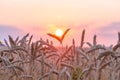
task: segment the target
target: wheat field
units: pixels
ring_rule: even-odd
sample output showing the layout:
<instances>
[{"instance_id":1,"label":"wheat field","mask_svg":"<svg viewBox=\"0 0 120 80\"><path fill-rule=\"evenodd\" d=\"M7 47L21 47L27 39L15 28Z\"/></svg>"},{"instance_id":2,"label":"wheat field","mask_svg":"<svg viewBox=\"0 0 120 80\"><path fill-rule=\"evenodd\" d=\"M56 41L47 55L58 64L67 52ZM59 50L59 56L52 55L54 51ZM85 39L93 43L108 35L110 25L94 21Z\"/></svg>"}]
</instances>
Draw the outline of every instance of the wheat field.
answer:
<instances>
[{"instance_id":1,"label":"wheat field","mask_svg":"<svg viewBox=\"0 0 120 80\"><path fill-rule=\"evenodd\" d=\"M118 32L118 40L116 40L116 44L106 47L105 45L99 44L97 42L97 37L95 34L93 37L93 41L92 43L84 41L85 34L85 30L84 29L81 35L81 41L79 46L75 46L75 41L73 38L71 46L63 46L55 47L53 42L47 39L48 40L43 40L41 37L41 39L34 42L32 41L33 35L27 34L20 39L18 36L15 40L10 35L8 36L9 40L4 39L5 44L0 46L0 80L120 80L120 32ZM84 47L84 45L88 45L88 47Z\"/></svg>"}]
</instances>

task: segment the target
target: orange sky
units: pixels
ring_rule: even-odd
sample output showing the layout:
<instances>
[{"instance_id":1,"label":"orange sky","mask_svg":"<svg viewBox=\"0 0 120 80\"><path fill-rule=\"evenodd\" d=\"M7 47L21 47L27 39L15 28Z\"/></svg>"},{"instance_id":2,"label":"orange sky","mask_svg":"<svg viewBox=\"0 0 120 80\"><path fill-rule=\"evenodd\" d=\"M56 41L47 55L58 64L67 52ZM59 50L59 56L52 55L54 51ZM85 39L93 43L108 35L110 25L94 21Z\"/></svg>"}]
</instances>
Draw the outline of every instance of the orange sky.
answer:
<instances>
[{"instance_id":1,"label":"orange sky","mask_svg":"<svg viewBox=\"0 0 120 80\"><path fill-rule=\"evenodd\" d=\"M65 40L65 44L71 43L70 39L75 38L76 40L76 44L79 44L80 40L81 32L85 27L86 31L86 41L92 41L92 38L94 34L97 34L98 35L99 43L104 43L108 45L109 44L115 43L115 42L117 39L117 32L120 31L120 21L120 0L0 0L0 34L4 34L2 33L5 32L4 35L10 34L16 36L14 33L18 33L11 30L14 28L15 28L20 32L17 32L21 35L22 33L22 35L28 32L35 35L35 39L39 39L39 37L47 38L51 39L52 40L54 39L49 38L50 37L45 34L49 32L54 33L55 31L58 27L63 29L64 30L67 28L71 28L71 30L68 34L66 39ZM4 37L0 35L0 39L3 39ZM9 30L5 28L10 28Z\"/></svg>"}]
</instances>

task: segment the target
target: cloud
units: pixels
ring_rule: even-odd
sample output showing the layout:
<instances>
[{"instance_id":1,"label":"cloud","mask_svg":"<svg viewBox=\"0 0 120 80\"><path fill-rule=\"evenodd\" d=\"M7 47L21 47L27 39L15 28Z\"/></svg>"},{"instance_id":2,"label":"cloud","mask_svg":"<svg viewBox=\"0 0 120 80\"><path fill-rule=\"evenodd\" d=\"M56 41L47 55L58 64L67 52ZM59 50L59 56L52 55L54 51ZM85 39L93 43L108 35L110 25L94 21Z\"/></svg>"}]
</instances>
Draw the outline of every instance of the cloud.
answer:
<instances>
[{"instance_id":1,"label":"cloud","mask_svg":"<svg viewBox=\"0 0 120 80\"><path fill-rule=\"evenodd\" d=\"M119 32L120 30L120 22L115 22L111 23L105 26L100 27L98 30L98 31L100 34L104 34L104 36L108 36L109 37Z\"/></svg>"},{"instance_id":2,"label":"cloud","mask_svg":"<svg viewBox=\"0 0 120 80\"><path fill-rule=\"evenodd\" d=\"M120 22L114 22L112 23L102 27L100 30L108 31L113 30L111 31L116 30L120 30Z\"/></svg>"},{"instance_id":3,"label":"cloud","mask_svg":"<svg viewBox=\"0 0 120 80\"><path fill-rule=\"evenodd\" d=\"M21 30L12 26L10 26L0 25L0 32L5 32L3 31L11 32L15 31L13 32L19 31Z\"/></svg>"},{"instance_id":4,"label":"cloud","mask_svg":"<svg viewBox=\"0 0 120 80\"><path fill-rule=\"evenodd\" d=\"M0 40L3 40L5 37L5 39L9 37L7 36L10 35L13 37L21 36L23 33L23 31L22 30L12 26L0 25Z\"/></svg>"},{"instance_id":5,"label":"cloud","mask_svg":"<svg viewBox=\"0 0 120 80\"><path fill-rule=\"evenodd\" d=\"M100 40L98 41L103 42L107 44L115 44L117 41L118 40L118 37L117 37L118 36L118 33L120 31L120 22L114 22L104 26L101 26L101 27L97 28L96 32L99 38L100 37ZM101 40L101 41L100 40Z\"/></svg>"}]
</instances>

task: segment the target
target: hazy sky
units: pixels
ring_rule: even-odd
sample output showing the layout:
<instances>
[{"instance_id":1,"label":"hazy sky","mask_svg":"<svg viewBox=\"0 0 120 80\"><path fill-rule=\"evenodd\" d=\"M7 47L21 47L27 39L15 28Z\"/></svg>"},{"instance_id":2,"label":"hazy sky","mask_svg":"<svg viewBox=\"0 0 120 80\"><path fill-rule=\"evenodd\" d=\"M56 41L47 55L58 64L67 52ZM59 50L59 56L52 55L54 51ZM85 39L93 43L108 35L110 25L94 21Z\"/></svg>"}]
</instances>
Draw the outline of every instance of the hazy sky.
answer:
<instances>
[{"instance_id":1,"label":"hazy sky","mask_svg":"<svg viewBox=\"0 0 120 80\"><path fill-rule=\"evenodd\" d=\"M7 37L8 34L15 36L19 35L20 36L21 36L29 32L29 33L34 34L34 39L38 39L41 37L45 38L44 39L48 38L51 40L55 40L51 38L45 34L49 32L54 33L57 28L61 28L64 30L68 28L71 28L71 31L70 31L65 39L65 44L71 43L73 38L75 38L76 42L76 44L79 44L81 35L81 32L85 27L86 31L86 41L92 41L92 38L94 34L97 34L98 36L98 42L103 44L109 45L117 42L117 32L120 31L120 0L0 0L0 39L8 38Z\"/></svg>"}]
</instances>

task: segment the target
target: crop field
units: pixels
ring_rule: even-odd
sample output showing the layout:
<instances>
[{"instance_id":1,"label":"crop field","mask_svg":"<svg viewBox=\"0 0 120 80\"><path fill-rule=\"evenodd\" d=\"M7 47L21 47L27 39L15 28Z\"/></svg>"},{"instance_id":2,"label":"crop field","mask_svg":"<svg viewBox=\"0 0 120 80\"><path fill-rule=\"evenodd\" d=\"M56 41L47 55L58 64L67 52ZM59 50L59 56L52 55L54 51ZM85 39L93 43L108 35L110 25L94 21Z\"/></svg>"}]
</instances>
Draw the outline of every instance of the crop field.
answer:
<instances>
[{"instance_id":1,"label":"crop field","mask_svg":"<svg viewBox=\"0 0 120 80\"><path fill-rule=\"evenodd\" d=\"M85 42L84 40L85 34L85 30L83 30L80 36L81 36L81 41L79 46L75 46L75 42L74 38L72 41L72 45L68 46L63 46L62 42L64 37L66 38L65 36L69 29L67 29L65 34L64 34L63 38L60 39L50 34L48 34L49 36L54 38L58 40L59 41L61 45L58 47L54 46L54 42L47 39L48 40L43 40L41 37L41 39L34 42L32 41L33 35L27 34L21 38L17 37L16 39L13 39L13 37L9 35L8 40L4 39L4 44L0 42L0 80L120 80L120 34L118 31L118 40L116 40L116 44L110 46L106 46L102 44L98 44L97 41L97 36L93 34L93 42ZM89 47L84 47L84 45L86 45Z\"/></svg>"}]
</instances>

